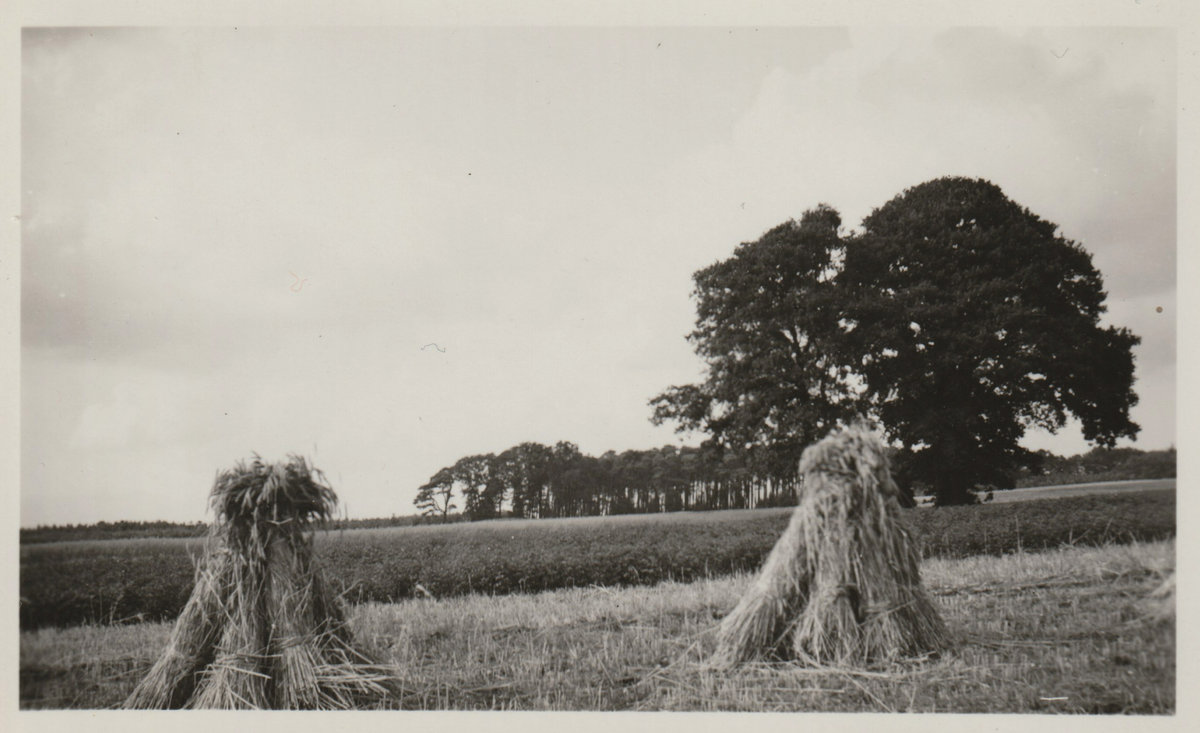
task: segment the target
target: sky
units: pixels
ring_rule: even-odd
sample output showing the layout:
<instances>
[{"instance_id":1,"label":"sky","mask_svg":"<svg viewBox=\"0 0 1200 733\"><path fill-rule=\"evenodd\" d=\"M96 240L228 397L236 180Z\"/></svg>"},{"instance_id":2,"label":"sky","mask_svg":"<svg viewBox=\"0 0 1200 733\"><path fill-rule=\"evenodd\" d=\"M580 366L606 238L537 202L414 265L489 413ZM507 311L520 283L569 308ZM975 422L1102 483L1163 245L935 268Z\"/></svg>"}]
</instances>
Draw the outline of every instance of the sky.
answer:
<instances>
[{"instance_id":1,"label":"sky","mask_svg":"<svg viewBox=\"0 0 1200 733\"><path fill-rule=\"evenodd\" d=\"M412 514L415 489L440 468L468 454L499 451L524 441L574 441L586 454L700 441L650 424L647 401L667 387L701 379L704 366L684 338L694 325L691 274L821 201L834 206L849 226L908 187L946 174L986 178L1090 251L1110 293L1104 323L1127 327L1143 338L1135 351L1140 449L1161 449L1176 443L1176 107L1174 34L1162 29L704 28L231 28L25 29L22 38L21 526L135 519L203 520L213 475L254 451L270 459L300 452L325 471L351 518ZM1072 424L1055 436L1031 431L1023 444L1068 455L1089 449Z\"/></svg>"}]
</instances>

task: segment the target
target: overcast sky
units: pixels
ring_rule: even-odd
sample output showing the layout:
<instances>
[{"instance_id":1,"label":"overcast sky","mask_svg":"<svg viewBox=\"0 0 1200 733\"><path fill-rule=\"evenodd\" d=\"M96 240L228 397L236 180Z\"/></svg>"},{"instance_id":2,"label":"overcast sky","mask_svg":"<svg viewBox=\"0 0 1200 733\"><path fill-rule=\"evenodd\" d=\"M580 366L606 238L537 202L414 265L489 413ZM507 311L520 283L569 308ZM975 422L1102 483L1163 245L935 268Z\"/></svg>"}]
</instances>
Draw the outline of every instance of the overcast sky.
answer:
<instances>
[{"instance_id":1,"label":"overcast sky","mask_svg":"<svg viewBox=\"0 0 1200 733\"><path fill-rule=\"evenodd\" d=\"M1137 332L1138 448L1155 449L1175 444L1175 46L1172 32L1149 29L992 30L832 29L231 29L25 30L22 77L22 525L121 519L203 520L213 473L255 450L269 459L299 451L326 471L352 517L412 514L415 489L439 468L467 454L502 450L521 441L574 441L588 454L699 440L649 425L647 400L668 386L699 379L702 365L684 338L694 324L690 274L819 202L830 203L850 225L907 187L945 174L984 177L1091 251L1109 290L1107 321ZM1025 445L1070 454L1088 449L1074 426L1056 436L1030 433Z\"/></svg>"}]
</instances>

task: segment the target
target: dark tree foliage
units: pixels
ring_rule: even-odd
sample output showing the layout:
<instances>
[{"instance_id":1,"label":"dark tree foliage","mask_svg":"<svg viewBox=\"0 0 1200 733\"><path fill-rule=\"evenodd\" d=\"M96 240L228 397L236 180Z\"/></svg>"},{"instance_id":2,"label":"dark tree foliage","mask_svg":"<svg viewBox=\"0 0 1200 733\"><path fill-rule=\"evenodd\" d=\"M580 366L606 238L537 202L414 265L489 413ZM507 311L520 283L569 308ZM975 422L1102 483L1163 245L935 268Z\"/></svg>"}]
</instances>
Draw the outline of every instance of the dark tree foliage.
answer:
<instances>
[{"instance_id":1,"label":"dark tree foliage","mask_svg":"<svg viewBox=\"0 0 1200 733\"><path fill-rule=\"evenodd\" d=\"M1143 451L1132 448L1109 448L1097 447L1084 454L1068 457L1061 457L1044 450L1036 452L1036 462L1020 471L1017 476L1017 486L1035 486L1104 481L1116 481L1136 479L1163 479L1176 477L1176 451L1173 447L1165 450Z\"/></svg>"},{"instance_id":2,"label":"dark tree foliage","mask_svg":"<svg viewBox=\"0 0 1200 733\"><path fill-rule=\"evenodd\" d=\"M547 516L548 502L547 490L550 479L549 473L553 450L547 446L533 442L525 442L506 451L499 456L500 470L503 482L511 488L512 511L515 516L531 518Z\"/></svg>"},{"instance_id":3,"label":"dark tree foliage","mask_svg":"<svg viewBox=\"0 0 1200 733\"><path fill-rule=\"evenodd\" d=\"M442 469L420 488L416 502L428 517L447 519L455 494L463 500L463 519L476 520L508 516L527 518L585 516L792 505L796 501L795 479L772 480L730 453L719 454L708 448L666 446L647 450L610 451L596 458L582 453L576 444L562 441L552 447L528 441L498 454L469 455Z\"/></svg>"},{"instance_id":4,"label":"dark tree foliage","mask_svg":"<svg viewBox=\"0 0 1200 733\"><path fill-rule=\"evenodd\" d=\"M496 495L497 479L493 476L495 469L495 456L489 454L468 456L461 459L448 469L449 474L463 499L463 511L470 519L484 519L498 516L499 508L499 499Z\"/></svg>"},{"instance_id":5,"label":"dark tree foliage","mask_svg":"<svg viewBox=\"0 0 1200 733\"><path fill-rule=\"evenodd\" d=\"M1062 428L1069 413L1080 419L1086 440L1110 448L1119 437L1135 437L1139 427L1128 418L1134 404L1132 347L1140 340L1126 329L1100 326L1106 296L1100 275L1083 247L1057 234L1055 226L1009 200L995 184L978 179L944 178L913 187L867 216L863 234L848 242L843 269L837 279L850 323L843 353L864 379L867 408L904 448L903 470L914 479L930 484L939 505L971 502L973 487L1011 488L1014 474L1032 459L1017 443L1028 427Z\"/></svg>"},{"instance_id":6,"label":"dark tree foliage","mask_svg":"<svg viewBox=\"0 0 1200 733\"><path fill-rule=\"evenodd\" d=\"M689 337L709 367L704 383L671 387L651 401L654 422L675 421L680 429L706 432L711 447L735 454L755 475L782 476L793 470L803 447L824 435L834 424L857 415L879 422L898 447L895 473L908 483L932 487L939 505L971 502L975 487L1011 488L1015 474L1038 461L1018 444L1027 427L1057 430L1071 414L1081 420L1085 439L1105 448L1139 431L1128 415L1134 403L1132 349L1139 339L1126 329L1100 326L1106 296L1100 276L1083 247L1056 234L1056 227L1009 200L997 186L979 179L943 178L913 187L867 216L862 234L838 236L839 214L825 205L736 248L733 256L696 273L697 328Z\"/></svg>"},{"instance_id":7,"label":"dark tree foliage","mask_svg":"<svg viewBox=\"0 0 1200 733\"><path fill-rule=\"evenodd\" d=\"M448 515L455 507L452 497L454 480L450 469L442 468L427 483L419 487L414 503L423 516L439 517L444 521Z\"/></svg>"},{"instance_id":8,"label":"dark tree foliage","mask_svg":"<svg viewBox=\"0 0 1200 733\"><path fill-rule=\"evenodd\" d=\"M563 441L552 447L529 442L523 452L546 456L540 515L534 504L524 500L526 487L537 483L521 477L520 445L499 454L470 455L437 472L427 486L449 494L438 494L439 508L431 514L434 521L491 519L501 517L567 517L702 510L756 508L796 505L798 487L797 479L776 480L763 475L732 453L717 454L710 447L674 446L620 452L608 451L597 458L580 452L575 444ZM1148 452L1125 448L1096 449L1086 454L1065 459L1041 450L1018 470L1021 485L1042 485L1082 481L1174 477L1175 450ZM464 504L462 515L443 515L440 507L457 495ZM350 520L334 526L357 526L365 520ZM397 523L381 520L380 526ZM62 540L61 533L48 536ZM29 541L23 529L22 542ZM893 460L899 449L892 448Z\"/></svg>"},{"instance_id":9,"label":"dark tree foliage","mask_svg":"<svg viewBox=\"0 0 1200 733\"><path fill-rule=\"evenodd\" d=\"M674 420L682 431L706 432L718 456L727 452L744 461L753 473L776 478L794 477L801 450L854 412L853 394L846 383L849 372L839 360L833 339L838 338L842 306L834 278L845 244L839 236L840 216L830 207L823 205L805 213L799 223L793 220L769 230L758 241L741 244L732 256L694 274L698 326L688 337L707 364L708 374L704 383L671 387L651 400L655 425Z\"/></svg>"}]
</instances>

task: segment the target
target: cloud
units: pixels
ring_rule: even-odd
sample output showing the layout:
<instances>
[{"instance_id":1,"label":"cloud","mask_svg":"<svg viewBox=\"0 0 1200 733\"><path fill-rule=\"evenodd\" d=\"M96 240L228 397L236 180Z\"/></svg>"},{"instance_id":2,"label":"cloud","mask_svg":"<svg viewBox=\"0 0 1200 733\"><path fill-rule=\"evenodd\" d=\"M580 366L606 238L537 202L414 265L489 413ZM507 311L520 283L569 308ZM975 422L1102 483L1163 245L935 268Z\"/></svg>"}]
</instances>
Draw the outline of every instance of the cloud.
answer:
<instances>
[{"instance_id":1,"label":"cloud","mask_svg":"<svg viewBox=\"0 0 1200 733\"><path fill-rule=\"evenodd\" d=\"M67 443L73 448L87 450L143 449L158 450L165 445L210 438L219 431L211 412L200 412L195 408L203 401L203 385L194 380L148 369L125 371L108 390L105 398L86 404L79 415Z\"/></svg>"},{"instance_id":2,"label":"cloud","mask_svg":"<svg viewBox=\"0 0 1200 733\"><path fill-rule=\"evenodd\" d=\"M412 490L447 461L527 440L574 440L591 453L674 442L670 428L650 426L646 400L669 385L694 381L703 365L683 337L694 325L690 274L821 201L837 207L849 225L907 187L944 174L984 176L1094 252L1110 293L1110 320L1143 335L1138 360L1146 438L1173 435L1161 403L1173 404L1173 316L1152 309L1174 299L1174 99L1171 37L1155 30L824 29L277 29L26 30L23 61L23 522L43 520L68 503L85 476L105 516L195 516L204 502L176 502L206 488L213 470L255 449L267 455L314 448L358 513L409 512Z\"/></svg>"}]
</instances>

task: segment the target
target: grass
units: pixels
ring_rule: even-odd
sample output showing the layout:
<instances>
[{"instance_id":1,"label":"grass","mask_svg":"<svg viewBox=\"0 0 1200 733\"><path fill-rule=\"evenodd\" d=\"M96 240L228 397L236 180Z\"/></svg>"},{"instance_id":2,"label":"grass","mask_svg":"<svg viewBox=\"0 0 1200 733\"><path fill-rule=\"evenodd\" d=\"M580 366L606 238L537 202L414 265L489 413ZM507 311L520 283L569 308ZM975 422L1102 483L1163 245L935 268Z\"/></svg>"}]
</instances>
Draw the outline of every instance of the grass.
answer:
<instances>
[{"instance_id":1,"label":"grass","mask_svg":"<svg viewBox=\"0 0 1200 733\"><path fill-rule=\"evenodd\" d=\"M690 581L757 569L783 531L792 508L565 519L505 520L437 526L319 532L316 552L330 577L343 584L351 603L398 601L427 593L440 597L478 593L527 593L566 587L651 585L665 580ZM186 601L193 585L193 556L201 552L198 539L138 539L35 544L20 547L20 619L22 629L94 622L112 623L175 618ZM905 514L927 557L957 557L1078 544L1169 538L1175 534L1175 494L1174 489L965 507L907 510Z\"/></svg>"},{"instance_id":2,"label":"grass","mask_svg":"<svg viewBox=\"0 0 1200 733\"><path fill-rule=\"evenodd\" d=\"M499 598L481 595L362 604L350 618L356 638L396 669L402 691L387 704L412 709L1018 712L1171 714L1175 708L1175 615L1157 619L1151 593L1174 567L1174 541L953 559L931 559L922 564L922 574L957 643L942 657L870 670L808 669L783 663L757 663L724 674L705 666L719 618L732 608L751 580L750 575L624 588L577 588ZM130 626L91 626L23 632L20 638L20 703L23 708L105 708L120 702L168 640L169 624L147 623Z\"/></svg>"}]
</instances>

